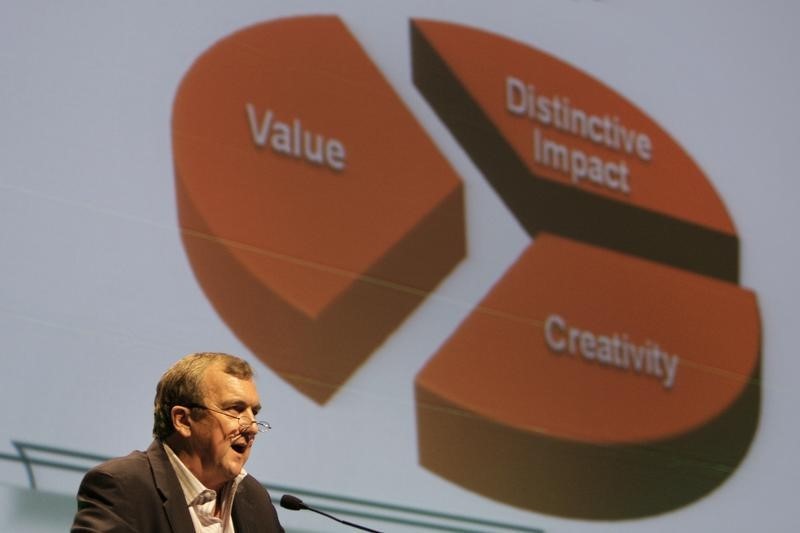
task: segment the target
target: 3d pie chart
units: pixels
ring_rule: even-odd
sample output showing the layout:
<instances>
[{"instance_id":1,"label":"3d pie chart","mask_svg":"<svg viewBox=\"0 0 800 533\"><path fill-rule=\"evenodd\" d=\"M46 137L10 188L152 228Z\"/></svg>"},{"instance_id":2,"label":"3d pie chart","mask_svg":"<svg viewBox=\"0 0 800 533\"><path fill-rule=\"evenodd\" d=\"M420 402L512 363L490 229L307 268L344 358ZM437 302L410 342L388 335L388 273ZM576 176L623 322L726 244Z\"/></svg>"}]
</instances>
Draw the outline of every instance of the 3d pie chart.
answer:
<instances>
[{"instance_id":1,"label":"3d pie chart","mask_svg":"<svg viewBox=\"0 0 800 533\"><path fill-rule=\"evenodd\" d=\"M605 84L553 56L503 36L447 22L414 19L410 23L410 62L414 85L529 237L530 244L408 384L414 395L419 464L441 478L480 495L527 510L580 519L617 520L661 514L696 501L728 479L745 456L756 430L760 404L761 324L755 293L739 284L739 237L729 213L710 181L688 153L649 116ZM213 44L191 64L176 93L171 123L178 213L184 249L199 284L221 318L254 355L299 392L324 407L389 336L409 317L468 254L464 187L459 176L346 25L336 16L304 16L269 21L239 30Z\"/></svg>"}]
</instances>

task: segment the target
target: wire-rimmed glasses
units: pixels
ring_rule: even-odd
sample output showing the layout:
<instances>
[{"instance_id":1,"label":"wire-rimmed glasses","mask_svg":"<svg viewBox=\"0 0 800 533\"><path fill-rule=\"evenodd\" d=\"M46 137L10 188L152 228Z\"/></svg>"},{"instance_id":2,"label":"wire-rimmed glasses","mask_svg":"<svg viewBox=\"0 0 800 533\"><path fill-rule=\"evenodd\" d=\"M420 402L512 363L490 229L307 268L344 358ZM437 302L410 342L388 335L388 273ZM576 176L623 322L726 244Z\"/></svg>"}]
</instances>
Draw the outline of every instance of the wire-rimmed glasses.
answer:
<instances>
[{"instance_id":1,"label":"wire-rimmed glasses","mask_svg":"<svg viewBox=\"0 0 800 533\"><path fill-rule=\"evenodd\" d=\"M248 429L254 424L258 433L264 433L270 430L271 426L268 422L251 419L246 416L236 416L221 410L216 409L200 404L189 404L185 407L203 409L217 413L237 420L241 431L244 431Z\"/></svg>"}]
</instances>

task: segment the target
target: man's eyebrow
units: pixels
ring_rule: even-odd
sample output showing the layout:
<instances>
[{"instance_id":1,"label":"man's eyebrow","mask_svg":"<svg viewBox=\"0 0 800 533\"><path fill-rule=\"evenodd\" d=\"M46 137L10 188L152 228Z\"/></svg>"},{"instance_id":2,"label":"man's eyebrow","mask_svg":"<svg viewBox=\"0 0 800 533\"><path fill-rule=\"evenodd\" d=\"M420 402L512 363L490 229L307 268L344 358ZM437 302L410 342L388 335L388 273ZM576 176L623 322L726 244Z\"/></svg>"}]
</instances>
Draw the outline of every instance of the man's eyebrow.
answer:
<instances>
[{"instance_id":1,"label":"man's eyebrow","mask_svg":"<svg viewBox=\"0 0 800 533\"><path fill-rule=\"evenodd\" d=\"M243 410L247 408L247 407L251 407L254 413L258 413L262 407L260 403L250 406L246 401L240 400L228 400L230 401L222 402L221 407L226 410L231 409L236 409Z\"/></svg>"}]
</instances>

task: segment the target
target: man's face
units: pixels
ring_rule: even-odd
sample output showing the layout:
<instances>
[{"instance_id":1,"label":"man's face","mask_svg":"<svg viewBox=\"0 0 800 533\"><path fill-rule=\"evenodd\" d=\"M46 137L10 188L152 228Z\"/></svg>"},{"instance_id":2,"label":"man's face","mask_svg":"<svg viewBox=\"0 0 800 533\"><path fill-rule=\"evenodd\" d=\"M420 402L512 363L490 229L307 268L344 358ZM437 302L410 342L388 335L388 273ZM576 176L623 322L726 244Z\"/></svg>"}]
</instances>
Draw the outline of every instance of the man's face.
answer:
<instances>
[{"instance_id":1,"label":"man's face","mask_svg":"<svg viewBox=\"0 0 800 533\"><path fill-rule=\"evenodd\" d=\"M190 453L194 456L195 475L207 487L216 491L225 483L238 475L249 457L256 433L256 427L251 424L243 432L237 419L206 409L203 416L192 423L192 431L188 441ZM203 402L206 407L223 412L248 421L254 420L261 406L258 394L253 381L240 379L225 373L219 366L213 365L206 370L203 382L204 396Z\"/></svg>"}]
</instances>

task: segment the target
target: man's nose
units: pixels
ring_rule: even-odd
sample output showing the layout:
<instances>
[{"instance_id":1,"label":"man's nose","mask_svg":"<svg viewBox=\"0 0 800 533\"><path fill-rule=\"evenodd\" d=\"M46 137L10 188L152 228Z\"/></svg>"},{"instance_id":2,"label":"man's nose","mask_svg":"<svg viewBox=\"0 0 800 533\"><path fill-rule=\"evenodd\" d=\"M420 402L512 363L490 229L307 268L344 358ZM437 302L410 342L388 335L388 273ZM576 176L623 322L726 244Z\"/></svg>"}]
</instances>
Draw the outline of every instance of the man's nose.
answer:
<instances>
[{"instance_id":1,"label":"man's nose","mask_svg":"<svg viewBox=\"0 0 800 533\"><path fill-rule=\"evenodd\" d=\"M242 415L240 419L241 425L241 432L243 433L254 434L258 432L256 421L254 414L252 410L248 410L249 412Z\"/></svg>"},{"instance_id":2,"label":"man's nose","mask_svg":"<svg viewBox=\"0 0 800 533\"><path fill-rule=\"evenodd\" d=\"M247 420L243 420L241 427L241 433L250 436L254 436L257 432L257 427L255 421L251 420L248 425Z\"/></svg>"}]
</instances>

